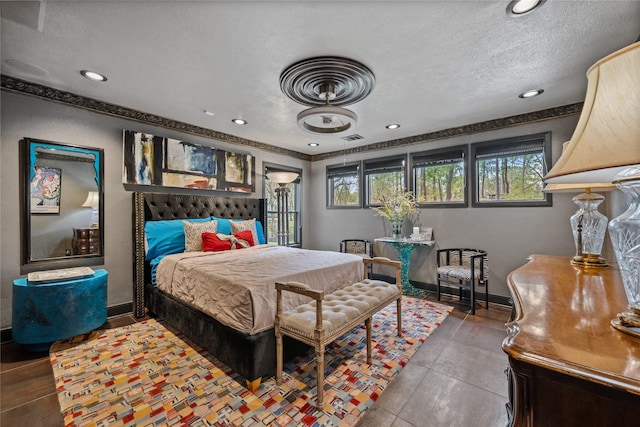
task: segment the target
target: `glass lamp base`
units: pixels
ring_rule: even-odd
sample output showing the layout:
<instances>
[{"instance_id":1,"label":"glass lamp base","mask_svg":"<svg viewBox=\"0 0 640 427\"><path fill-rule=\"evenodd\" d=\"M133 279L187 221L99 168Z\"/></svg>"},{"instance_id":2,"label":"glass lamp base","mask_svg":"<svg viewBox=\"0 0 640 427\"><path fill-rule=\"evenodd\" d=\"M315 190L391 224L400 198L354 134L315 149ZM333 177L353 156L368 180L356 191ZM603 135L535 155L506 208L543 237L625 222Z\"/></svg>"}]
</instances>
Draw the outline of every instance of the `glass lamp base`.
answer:
<instances>
[{"instance_id":1,"label":"glass lamp base","mask_svg":"<svg viewBox=\"0 0 640 427\"><path fill-rule=\"evenodd\" d=\"M588 268L592 267L597 268L608 267L607 261L603 258L596 254L585 254L581 256L574 256L572 260L571 259L571 264L579 266Z\"/></svg>"},{"instance_id":2,"label":"glass lamp base","mask_svg":"<svg viewBox=\"0 0 640 427\"><path fill-rule=\"evenodd\" d=\"M612 325L617 329L628 333L632 330L640 333L640 219L640 165L626 170L617 175L618 179L614 181L620 190L628 196L629 209L609 223L609 230L624 286L628 302L628 311L619 314L617 318L612 320Z\"/></svg>"}]
</instances>

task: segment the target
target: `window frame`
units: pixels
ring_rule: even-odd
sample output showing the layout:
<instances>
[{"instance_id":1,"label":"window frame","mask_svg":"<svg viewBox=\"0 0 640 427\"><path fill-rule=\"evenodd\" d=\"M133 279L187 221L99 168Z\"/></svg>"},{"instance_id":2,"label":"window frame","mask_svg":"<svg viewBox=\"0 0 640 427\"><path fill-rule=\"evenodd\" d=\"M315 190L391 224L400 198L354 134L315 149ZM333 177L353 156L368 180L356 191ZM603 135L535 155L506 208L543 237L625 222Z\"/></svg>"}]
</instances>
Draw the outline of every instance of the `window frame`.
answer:
<instances>
[{"instance_id":1,"label":"window frame","mask_svg":"<svg viewBox=\"0 0 640 427\"><path fill-rule=\"evenodd\" d=\"M493 150L497 153L510 150L514 152L518 151L518 145L521 149L525 146L535 142L540 142L542 147L543 163L543 171L542 176L545 176L550 168L551 162L551 132L540 133L513 137L475 143L470 145L469 168L470 172L472 201L472 207L552 207L552 194L543 192L543 199L537 200L526 200L518 201L514 200L504 201L479 201L479 193L478 189L479 181L477 163L478 151L484 151L489 152Z\"/></svg>"},{"instance_id":2,"label":"window frame","mask_svg":"<svg viewBox=\"0 0 640 427\"><path fill-rule=\"evenodd\" d=\"M326 207L329 209L362 209L363 201L362 161L355 161L346 163L326 166ZM337 171L342 169L346 171L354 168L355 167L356 171L355 175L357 179L358 191L358 199L357 204L349 205L336 205L333 198L334 190L333 192L334 187L331 181L333 177L331 177L332 171Z\"/></svg>"},{"instance_id":3,"label":"window frame","mask_svg":"<svg viewBox=\"0 0 640 427\"><path fill-rule=\"evenodd\" d=\"M400 154L402 155L397 155L380 158L367 159L362 161L362 183L361 187L363 190L363 199L362 203L365 208L380 206L382 205L379 203L370 203L370 192L368 176L370 175L368 166L377 165L376 169L381 167L385 167L394 168L393 163L397 161L401 163L400 167L402 174L402 186L401 191L407 191L408 188L407 183L407 154Z\"/></svg>"},{"instance_id":4,"label":"window frame","mask_svg":"<svg viewBox=\"0 0 640 427\"><path fill-rule=\"evenodd\" d=\"M419 208L467 208L469 204L468 201L468 176L469 172L468 163L468 155L469 149L467 144L460 145L425 151L413 153L410 154L410 168L412 191ZM459 152L462 157L464 186L463 193L463 201L459 202L422 202L418 201L416 178L416 169L421 167L415 164L423 160L420 159L429 158L434 161L442 160L445 161L449 159L454 155L458 155Z\"/></svg>"},{"instance_id":5,"label":"window frame","mask_svg":"<svg viewBox=\"0 0 640 427\"><path fill-rule=\"evenodd\" d=\"M273 236L268 232L270 215L277 215L277 211L269 210L269 194L267 190L268 181L270 181L267 176L268 172L282 171L298 173L298 178L289 185L293 185L293 191L290 190L290 198L293 197L295 210L289 210L290 222L293 218L294 226L294 234L289 236L290 246L295 247L302 247L302 183L303 169L272 163L263 162L263 196L266 200L265 208L266 212L267 224L263 224L263 227L267 244L275 244L268 240ZM277 241L277 233L275 236Z\"/></svg>"}]
</instances>

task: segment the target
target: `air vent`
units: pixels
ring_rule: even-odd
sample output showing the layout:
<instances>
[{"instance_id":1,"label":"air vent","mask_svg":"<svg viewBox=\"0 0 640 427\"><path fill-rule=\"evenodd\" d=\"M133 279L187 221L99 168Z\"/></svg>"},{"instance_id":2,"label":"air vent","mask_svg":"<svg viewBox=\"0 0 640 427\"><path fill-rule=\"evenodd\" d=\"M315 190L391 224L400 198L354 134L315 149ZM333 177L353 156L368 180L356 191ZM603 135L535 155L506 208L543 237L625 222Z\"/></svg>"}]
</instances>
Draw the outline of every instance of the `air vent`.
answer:
<instances>
[{"instance_id":1,"label":"air vent","mask_svg":"<svg viewBox=\"0 0 640 427\"><path fill-rule=\"evenodd\" d=\"M364 137L360 135L356 134L352 134L352 135L341 137L342 140L349 141L354 141L364 139Z\"/></svg>"}]
</instances>

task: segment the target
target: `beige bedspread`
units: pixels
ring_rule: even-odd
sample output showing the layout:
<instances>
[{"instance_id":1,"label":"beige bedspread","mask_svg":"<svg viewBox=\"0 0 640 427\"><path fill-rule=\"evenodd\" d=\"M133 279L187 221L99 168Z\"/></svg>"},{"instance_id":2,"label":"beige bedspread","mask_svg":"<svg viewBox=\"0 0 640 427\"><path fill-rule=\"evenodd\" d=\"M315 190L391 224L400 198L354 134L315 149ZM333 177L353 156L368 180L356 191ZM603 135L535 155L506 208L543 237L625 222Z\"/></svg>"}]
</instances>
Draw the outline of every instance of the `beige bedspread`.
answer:
<instances>
[{"instance_id":1,"label":"beige bedspread","mask_svg":"<svg viewBox=\"0 0 640 427\"><path fill-rule=\"evenodd\" d=\"M210 315L222 323L247 334L255 334L273 327L274 323L276 299L275 281L296 281L304 283L315 289L322 289L328 293L363 279L363 267L362 258L356 255L327 251L317 251L278 246L259 245L250 248L218 252L188 252L166 256L158 266L156 280L158 288ZM310 300L306 297L287 292L283 297L283 309L287 310Z\"/></svg>"}]
</instances>

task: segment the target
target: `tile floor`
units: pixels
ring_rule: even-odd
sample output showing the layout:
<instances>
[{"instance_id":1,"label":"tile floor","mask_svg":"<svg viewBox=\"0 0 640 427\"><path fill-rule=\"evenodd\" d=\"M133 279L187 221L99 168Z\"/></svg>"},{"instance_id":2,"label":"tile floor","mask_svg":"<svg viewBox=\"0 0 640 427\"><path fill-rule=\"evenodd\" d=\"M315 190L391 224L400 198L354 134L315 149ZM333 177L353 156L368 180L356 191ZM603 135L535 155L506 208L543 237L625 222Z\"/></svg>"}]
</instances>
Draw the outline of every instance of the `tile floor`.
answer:
<instances>
[{"instance_id":1,"label":"tile floor","mask_svg":"<svg viewBox=\"0 0 640 427\"><path fill-rule=\"evenodd\" d=\"M443 297L443 302L454 306L454 311L428 339L418 352L384 392L381 397L359 422L359 427L424 427L481 425L486 426L506 426L507 381L504 371L507 366L507 356L501 351L501 343L505 336L505 323L510 315L510 308L492 305L489 310L477 307L475 316L469 315L467 306L457 304L457 299L448 300ZM28 353L15 343L5 343L0 349L0 426L59 427L63 425L56 394L53 376L47 353ZM104 328L113 328L136 322L130 314L109 319Z\"/></svg>"}]
</instances>

